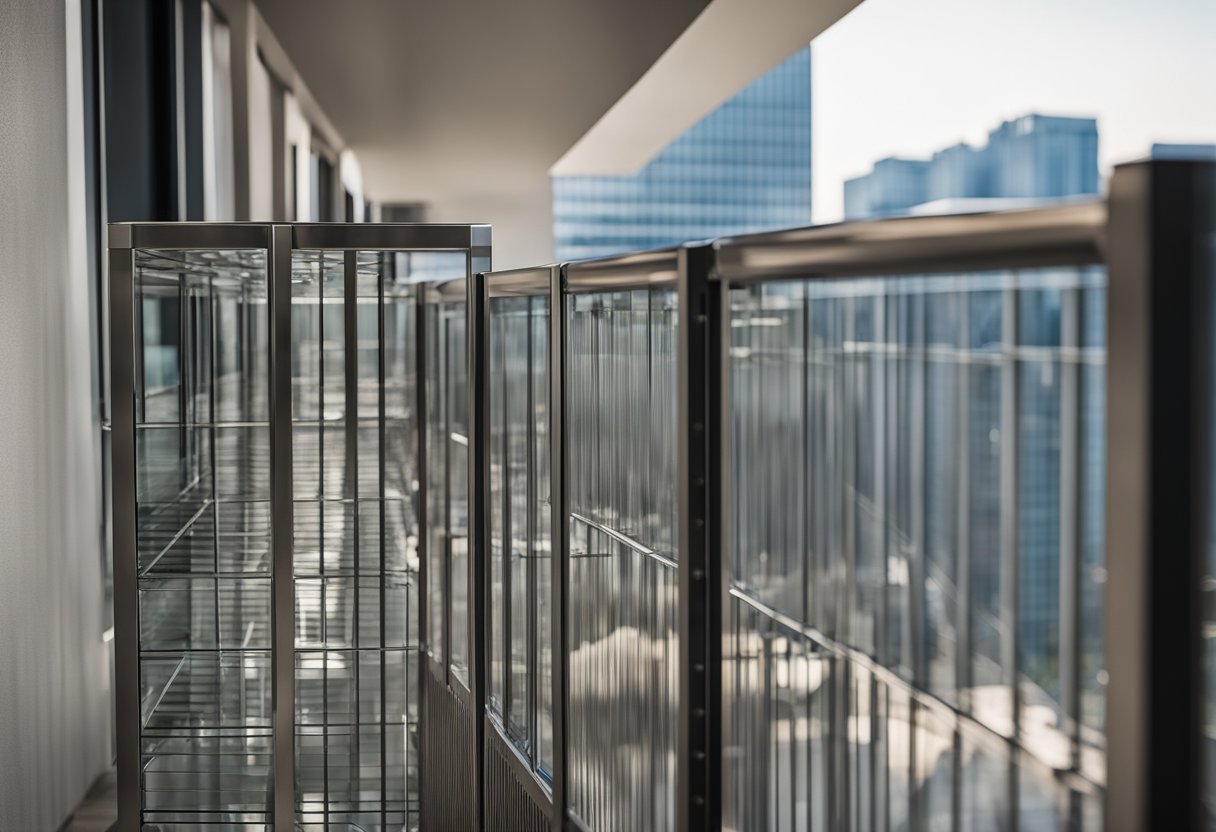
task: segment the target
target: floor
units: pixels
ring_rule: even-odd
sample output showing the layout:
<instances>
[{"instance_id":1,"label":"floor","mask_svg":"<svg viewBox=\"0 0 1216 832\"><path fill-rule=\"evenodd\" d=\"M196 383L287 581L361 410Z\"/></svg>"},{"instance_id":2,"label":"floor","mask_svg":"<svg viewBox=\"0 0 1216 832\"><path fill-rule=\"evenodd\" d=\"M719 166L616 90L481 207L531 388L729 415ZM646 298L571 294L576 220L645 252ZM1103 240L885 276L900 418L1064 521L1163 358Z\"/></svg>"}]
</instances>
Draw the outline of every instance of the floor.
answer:
<instances>
[{"instance_id":1,"label":"floor","mask_svg":"<svg viewBox=\"0 0 1216 832\"><path fill-rule=\"evenodd\" d=\"M62 828L61 832L107 832L115 826L117 818L116 779L112 770L98 778L66 824Z\"/></svg>"}]
</instances>

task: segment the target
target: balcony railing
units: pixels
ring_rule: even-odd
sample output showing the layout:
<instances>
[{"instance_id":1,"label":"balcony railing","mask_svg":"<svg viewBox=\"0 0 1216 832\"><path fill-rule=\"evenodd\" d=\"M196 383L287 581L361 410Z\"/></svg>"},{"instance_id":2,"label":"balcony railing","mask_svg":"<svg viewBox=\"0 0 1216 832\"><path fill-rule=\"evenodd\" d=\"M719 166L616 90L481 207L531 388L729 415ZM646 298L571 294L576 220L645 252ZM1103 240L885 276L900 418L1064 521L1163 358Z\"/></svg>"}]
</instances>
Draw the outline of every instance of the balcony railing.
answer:
<instances>
[{"instance_id":1,"label":"balcony railing","mask_svg":"<svg viewBox=\"0 0 1216 832\"><path fill-rule=\"evenodd\" d=\"M475 233L369 226L361 242L337 227L216 227L119 229L114 251L115 481L122 829L155 822L249 828L656 830L1203 828L1210 816L1210 575L1216 165L1157 161L1117 169L1107 200L1017 212L871 221L756 235L600 260L489 273ZM455 250L455 276L430 257L404 249ZM212 751L234 765L208 770Z\"/></svg>"}]
</instances>

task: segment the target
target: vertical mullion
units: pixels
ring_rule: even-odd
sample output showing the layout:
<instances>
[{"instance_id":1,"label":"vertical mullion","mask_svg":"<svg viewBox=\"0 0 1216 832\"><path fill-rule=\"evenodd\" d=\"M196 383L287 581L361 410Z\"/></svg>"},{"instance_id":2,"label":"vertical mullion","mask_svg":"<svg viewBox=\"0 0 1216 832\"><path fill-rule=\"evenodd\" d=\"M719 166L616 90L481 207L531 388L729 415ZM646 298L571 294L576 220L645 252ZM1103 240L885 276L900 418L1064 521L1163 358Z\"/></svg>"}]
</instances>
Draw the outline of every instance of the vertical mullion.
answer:
<instances>
[{"instance_id":1,"label":"vertical mullion","mask_svg":"<svg viewBox=\"0 0 1216 832\"><path fill-rule=\"evenodd\" d=\"M270 343L269 405L270 411L272 533L273 562L272 583L272 643L274 775L273 820L276 832L291 832L294 828L294 693L293 628L294 620L293 551L291 362L291 281L292 227L276 224L270 230L268 304Z\"/></svg>"},{"instance_id":2,"label":"vertical mullion","mask_svg":"<svg viewBox=\"0 0 1216 832\"><path fill-rule=\"evenodd\" d=\"M503 655L500 659L502 666L503 699L501 703L503 728L509 738L511 734L511 708L514 690L513 667L513 607L512 544L514 532L511 513L512 497L510 446L510 390L508 364L510 318L508 313L502 315L497 328L499 335L498 343L492 347L501 351L502 399L497 408L502 420L502 432L500 438L500 451L502 455L500 478L500 510L502 514L501 540ZM487 368L487 413L491 419L495 403L489 393L496 381L491 377L492 370ZM494 317L489 311L489 301L487 301L487 334L494 339ZM487 438L493 443L493 430L487 424ZM488 567L493 571L492 560Z\"/></svg>"},{"instance_id":3,"label":"vertical mullion","mask_svg":"<svg viewBox=\"0 0 1216 832\"><path fill-rule=\"evenodd\" d=\"M380 724L380 774L381 828L388 830L387 811L387 730L389 722L387 696L386 586L388 578L386 570L386 416L385 281L386 270L382 254L377 260L380 264L377 276L377 349L378 394L377 411L378 443L378 476L379 598Z\"/></svg>"},{"instance_id":4,"label":"vertical mullion","mask_svg":"<svg viewBox=\"0 0 1216 832\"><path fill-rule=\"evenodd\" d=\"M739 651L737 639L729 638L731 629L730 612L732 603L729 592L733 573L733 526L732 435L731 344L733 330L731 326L731 287L727 279L717 281L717 294L710 296L709 303L717 303L715 338L709 342L710 372L716 374L717 402L710 402L710 407L716 407L717 424L716 445L710 445L710 454L718 459L717 476L711 484L708 499L711 515L716 515L718 548L719 572L710 582L708 592L715 596L720 616L707 631L708 637L718 644L731 643L733 705L738 705L740 686L738 682ZM729 743L734 744L722 685L719 689L721 712L710 716L717 720L722 750ZM719 818L723 820L728 804L737 818L739 814L736 800L719 799ZM723 772L719 786L719 794L725 793L727 776ZM801 591L805 594L808 573L804 570ZM720 654L716 659L721 675L723 658ZM809 783L809 771L804 780ZM738 795L732 790L732 798Z\"/></svg>"},{"instance_id":5,"label":"vertical mullion","mask_svg":"<svg viewBox=\"0 0 1216 832\"><path fill-rule=\"evenodd\" d=\"M430 575L430 537L428 523L429 473L427 462L427 437L429 421L426 409L426 381L427 367L425 287L417 284L414 288L414 350L413 376L415 386L414 417L417 493L414 508L417 533L418 573L418 673L414 683L420 699L416 712L420 723L425 719L426 705L421 698L426 696L431 634L430 633L431 601L429 585ZM421 748L421 757L418 767L418 788L420 823L422 818L421 802L426 792L425 781L432 742L427 736L427 726L419 723L417 727Z\"/></svg>"},{"instance_id":6,"label":"vertical mullion","mask_svg":"<svg viewBox=\"0 0 1216 832\"><path fill-rule=\"evenodd\" d=\"M134 288L134 269L130 227L110 226L109 273L111 384L112 532L115 651L115 683L118 831L138 832L142 818L140 747L140 690L137 556L136 419L136 374L137 370L136 329L137 316Z\"/></svg>"},{"instance_id":7,"label":"vertical mullion","mask_svg":"<svg viewBox=\"0 0 1216 832\"><path fill-rule=\"evenodd\" d=\"M343 252L344 375L344 492L350 501L352 525L350 532L353 549L353 596L350 661L354 693L353 721L351 742L354 752L349 764L351 779L359 784L362 743L360 730L362 726L358 707L361 697L359 657L362 640L360 636L361 558L358 447L358 422L357 253L351 249ZM328 578L322 578L322 597L328 593Z\"/></svg>"},{"instance_id":8,"label":"vertical mullion","mask_svg":"<svg viewBox=\"0 0 1216 832\"><path fill-rule=\"evenodd\" d=\"M213 523L212 543L213 569L217 577L219 573L219 524L216 443L217 439L216 424L215 390L216 378L214 358L214 349L212 349L209 364L209 388L208 397L209 425L208 460L211 471L211 507ZM215 300L214 273L208 276L208 290L211 312L209 324L211 347L219 343L218 332L218 324L215 318ZM220 648L219 625L218 576L215 581L214 603L215 647ZM244 664L244 657L242 653L242 668Z\"/></svg>"},{"instance_id":9,"label":"vertical mullion","mask_svg":"<svg viewBox=\"0 0 1216 832\"><path fill-rule=\"evenodd\" d=\"M326 547L325 534L325 460L324 445L325 423L325 361L324 357L325 331L325 268L324 253L320 251L317 255L318 299L318 383L317 440L318 476L319 552L320 596L321 610L320 615L322 658L322 750L323 818L324 828L328 830L330 813L328 751L329 729L328 679L328 658L329 654L326 636L327 618L327 606L325 588L326 571L325 566ZM339 505L339 521L343 520Z\"/></svg>"},{"instance_id":10,"label":"vertical mullion","mask_svg":"<svg viewBox=\"0 0 1216 832\"><path fill-rule=\"evenodd\" d=\"M472 272L473 261L471 257L466 260L466 345L468 425L468 498L467 561L468 567L466 664L472 703L474 747L471 761L474 809L472 815L478 828L484 826L483 767L485 734L487 617L486 611L486 585L490 560L487 556L488 454L485 404L487 386L486 357L486 330L488 299L484 274Z\"/></svg>"},{"instance_id":11,"label":"vertical mullion","mask_svg":"<svg viewBox=\"0 0 1216 832\"><path fill-rule=\"evenodd\" d=\"M568 667L566 649L566 586L569 552L566 488L565 409L565 314L561 268L556 266L551 269L549 300L549 380L550 455L551 591L551 651L553 692L552 697L553 764L552 775L553 803L552 832L562 832L565 818L567 774L566 709L568 682Z\"/></svg>"},{"instance_id":12,"label":"vertical mullion","mask_svg":"<svg viewBox=\"0 0 1216 832\"><path fill-rule=\"evenodd\" d=\"M528 616L527 647L525 652L526 672L528 681L524 728L527 738L528 747L525 754L532 768L536 768L537 746L537 661L537 618L538 612L536 578L536 527L537 493L535 456L536 448L536 428L534 390L535 381L533 331L534 297L528 297L525 320L527 343L527 436L526 477L527 488L526 513L527 534L526 587Z\"/></svg>"},{"instance_id":13,"label":"vertical mullion","mask_svg":"<svg viewBox=\"0 0 1216 832\"><path fill-rule=\"evenodd\" d=\"M719 386L715 348L723 334L720 319L719 284L708 279L712 250L705 246L679 250L677 328L678 521L679 718L677 729L677 830L714 828L720 824L721 676L720 599L717 594L720 568L713 488L718 478Z\"/></svg>"}]
</instances>

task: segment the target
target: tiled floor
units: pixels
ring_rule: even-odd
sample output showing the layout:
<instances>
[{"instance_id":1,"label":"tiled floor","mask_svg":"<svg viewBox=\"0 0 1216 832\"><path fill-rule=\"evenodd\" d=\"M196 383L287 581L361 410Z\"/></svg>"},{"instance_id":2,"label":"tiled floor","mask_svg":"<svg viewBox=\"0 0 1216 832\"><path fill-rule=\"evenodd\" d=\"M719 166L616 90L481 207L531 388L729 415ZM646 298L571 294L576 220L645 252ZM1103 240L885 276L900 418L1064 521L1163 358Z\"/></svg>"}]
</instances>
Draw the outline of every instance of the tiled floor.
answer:
<instances>
[{"instance_id":1,"label":"tiled floor","mask_svg":"<svg viewBox=\"0 0 1216 832\"><path fill-rule=\"evenodd\" d=\"M113 827L117 819L116 782L113 770L98 778L61 832L106 832Z\"/></svg>"}]
</instances>

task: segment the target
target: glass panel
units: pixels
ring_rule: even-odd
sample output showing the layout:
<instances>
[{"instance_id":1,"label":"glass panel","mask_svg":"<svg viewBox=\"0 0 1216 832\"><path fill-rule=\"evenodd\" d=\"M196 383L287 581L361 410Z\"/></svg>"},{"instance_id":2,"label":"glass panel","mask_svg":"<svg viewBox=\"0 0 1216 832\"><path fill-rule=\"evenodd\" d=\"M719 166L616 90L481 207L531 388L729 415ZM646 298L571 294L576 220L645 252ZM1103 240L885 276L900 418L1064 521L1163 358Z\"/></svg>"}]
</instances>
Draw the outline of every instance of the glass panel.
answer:
<instances>
[{"instance_id":1,"label":"glass panel","mask_svg":"<svg viewBox=\"0 0 1216 832\"><path fill-rule=\"evenodd\" d=\"M552 641L553 591L552 576L554 557L552 542L552 504L550 458L551 429L549 399L550 385L548 332L550 303L547 297L530 298L532 351L531 360L532 412L530 418L533 435L531 449L532 464L536 479L533 501L534 532L533 545L536 592L537 691L536 766L541 776L551 781L553 776L553 648Z\"/></svg>"},{"instance_id":2,"label":"glass panel","mask_svg":"<svg viewBox=\"0 0 1216 832\"><path fill-rule=\"evenodd\" d=\"M570 666L570 809L590 828L640 828L660 830L674 826L677 626L675 554L676 526L676 294L669 289L572 296L567 299L568 346L566 387L570 548L568 599Z\"/></svg>"},{"instance_id":3,"label":"glass panel","mask_svg":"<svg viewBox=\"0 0 1216 832\"><path fill-rule=\"evenodd\" d=\"M959 470L963 455L959 453L960 408L965 400L959 381L965 369L958 348L964 339L961 295L951 291L941 291L923 299L925 325L924 416L924 530L925 540L922 653L928 690L950 703L956 701L956 652L959 609L957 557L961 492Z\"/></svg>"},{"instance_id":4,"label":"glass panel","mask_svg":"<svg viewBox=\"0 0 1216 832\"><path fill-rule=\"evenodd\" d=\"M293 331L293 352L299 359L292 397L307 405L293 411L293 457L296 674L296 821L302 829L354 828L383 831L417 828L417 773L408 757L417 732L417 577L416 461L411 426L417 424L414 379L414 289L399 271L396 255L358 251L348 275L346 252L294 252L293 320L309 324Z\"/></svg>"},{"instance_id":5,"label":"glass panel","mask_svg":"<svg viewBox=\"0 0 1216 832\"><path fill-rule=\"evenodd\" d=\"M806 305L804 283L782 283L737 290L732 293L731 356L732 432L737 439L732 445L734 481L731 493L734 514L731 528L734 581L756 599L799 620L804 620L807 516L799 507L805 504L807 468L795 464L805 455L804 405L807 376Z\"/></svg>"},{"instance_id":6,"label":"glass panel","mask_svg":"<svg viewBox=\"0 0 1216 832\"><path fill-rule=\"evenodd\" d=\"M447 428L443 441L447 451L446 458L448 485L446 525L449 547L448 595L450 604L450 629L449 662L453 675L467 686L468 682L469 640L468 636L469 618L468 600L470 573L468 546L468 414L466 344L466 309L464 303L444 303L441 310L440 337L443 343L444 386L439 393L445 398Z\"/></svg>"},{"instance_id":7,"label":"glass panel","mask_svg":"<svg viewBox=\"0 0 1216 832\"><path fill-rule=\"evenodd\" d=\"M1021 292L1017 304L1017 344L1022 348L1017 355L1018 430L1018 683L1022 693L1021 728L1028 745L1045 761L1063 768L1069 764L1060 660L1061 489L1062 445L1061 289L1045 288Z\"/></svg>"},{"instance_id":8,"label":"glass panel","mask_svg":"<svg viewBox=\"0 0 1216 832\"><path fill-rule=\"evenodd\" d=\"M732 289L730 314L731 600L723 669L727 701L726 812L740 828L783 828L799 815L798 801L788 785L801 757L779 751L783 727L774 727L794 705L783 701L775 631L792 628L840 656L829 708L823 710L825 748L809 752L811 826L816 820L816 753L822 753L830 774L829 828L1000 828L1010 823L1008 736L1036 765L1066 771L1080 758L1079 775L1096 794L1104 781L1102 723L1105 678L1101 626L1103 604L1104 272L1084 268L839 280L787 281ZM1061 656L1074 648L1080 672L1072 699L1062 688ZM1062 598L1061 577L1076 567L1077 599ZM1014 683L1020 686L1022 710L1014 715ZM902 682L876 671L885 664Z\"/></svg>"},{"instance_id":9,"label":"glass panel","mask_svg":"<svg viewBox=\"0 0 1216 832\"><path fill-rule=\"evenodd\" d=\"M445 365L439 336L440 310L437 304L428 304L425 308L424 330L427 338L425 353L426 367L426 463L427 536L426 545L428 585L427 652L432 661L442 668L445 662L446 651L447 523L448 477L446 431L446 403L439 393L443 388Z\"/></svg>"},{"instance_id":10,"label":"glass panel","mask_svg":"<svg viewBox=\"0 0 1216 832\"><path fill-rule=\"evenodd\" d=\"M489 369L488 429L490 434L491 624L491 707L518 748L544 777L551 777L551 734L550 707L552 676L549 642L550 579L548 489L548 381L546 335L548 301L546 297L492 298L489 309L490 364ZM533 678L538 689L530 693Z\"/></svg>"},{"instance_id":11,"label":"glass panel","mask_svg":"<svg viewBox=\"0 0 1216 832\"><path fill-rule=\"evenodd\" d=\"M1008 746L981 730L973 728L964 728L960 733L960 813L959 826L960 832L998 832L1010 829L1010 767Z\"/></svg>"},{"instance_id":12,"label":"glass panel","mask_svg":"<svg viewBox=\"0 0 1216 832\"><path fill-rule=\"evenodd\" d=\"M917 723L916 738L917 767L916 774L917 804L920 816L919 827L927 832L951 832L952 826L955 777L955 754L952 724L945 715L934 708L918 705L915 710Z\"/></svg>"},{"instance_id":13,"label":"glass panel","mask_svg":"<svg viewBox=\"0 0 1216 832\"><path fill-rule=\"evenodd\" d=\"M488 708L505 723L508 664L507 643L508 600L505 594L507 585L506 551L509 544L508 529L509 515L506 504L510 478L507 445L506 405L507 401L505 353L506 349L506 300L494 300L490 304L487 427L490 446L488 450L490 465L489 478L490 502L489 506L490 532L490 619Z\"/></svg>"},{"instance_id":14,"label":"glass panel","mask_svg":"<svg viewBox=\"0 0 1216 832\"><path fill-rule=\"evenodd\" d=\"M505 326L505 395L503 405L506 426L505 447L507 464L506 501L507 526L506 551L508 556L510 633L507 658L510 677L507 708L508 733L526 744L530 744L529 667L535 603L530 600L535 589L532 571L532 553L535 530L532 526L532 490L535 486L535 479L529 465L533 424L530 377L530 356L531 346L527 299L515 299L507 302L501 310Z\"/></svg>"},{"instance_id":15,"label":"glass panel","mask_svg":"<svg viewBox=\"0 0 1216 832\"><path fill-rule=\"evenodd\" d=\"M1081 768L1098 783L1105 783L1106 688L1108 679L1105 667L1104 604L1106 577L1104 512L1106 472L1105 390L1106 378L1105 353L1105 289L1091 286L1081 292L1081 355L1079 363L1079 432L1080 536L1079 687Z\"/></svg>"},{"instance_id":16,"label":"glass panel","mask_svg":"<svg viewBox=\"0 0 1216 832\"><path fill-rule=\"evenodd\" d=\"M265 252L261 251L136 251L135 255L136 331L136 487L143 800L144 822L260 824L266 822L270 783L270 596L269 455L267 415L268 360Z\"/></svg>"}]
</instances>

